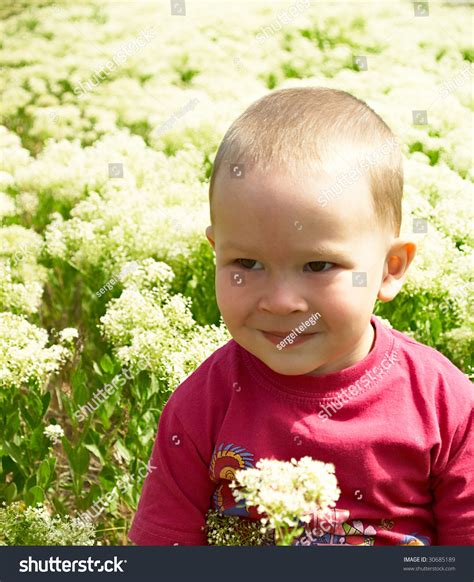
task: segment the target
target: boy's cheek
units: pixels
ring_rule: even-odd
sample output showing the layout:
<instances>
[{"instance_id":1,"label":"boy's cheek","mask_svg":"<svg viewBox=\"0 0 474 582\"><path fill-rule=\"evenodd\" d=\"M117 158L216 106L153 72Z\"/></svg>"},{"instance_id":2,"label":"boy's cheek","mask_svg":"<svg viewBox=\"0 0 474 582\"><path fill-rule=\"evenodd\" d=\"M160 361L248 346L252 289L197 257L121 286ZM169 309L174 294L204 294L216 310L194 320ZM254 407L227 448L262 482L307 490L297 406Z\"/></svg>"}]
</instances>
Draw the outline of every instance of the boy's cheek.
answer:
<instances>
[{"instance_id":1,"label":"boy's cheek","mask_svg":"<svg viewBox=\"0 0 474 582\"><path fill-rule=\"evenodd\" d=\"M216 298L219 309L228 326L234 321L240 319L245 310L246 298L247 295L243 286L239 283L240 279L232 279L236 283L231 285L231 281L228 277L231 275L228 273L225 278L218 276L216 282Z\"/></svg>"},{"instance_id":2,"label":"boy's cheek","mask_svg":"<svg viewBox=\"0 0 474 582\"><path fill-rule=\"evenodd\" d=\"M332 328L347 327L348 323L365 317L366 311L371 311L372 307L367 299L367 293L362 294L351 287L331 291L330 293L325 293L320 295L317 302L318 310L321 314L321 324L324 328L324 322Z\"/></svg>"},{"instance_id":3,"label":"boy's cheek","mask_svg":"<svg viewBox=\"0 0 474 582\"><path fill-rule=\"evenodd\" d=\"M237 298L245 296L248 282L245 272L236 268L226 268L217 272L216 279L216 296L223 301L227 298L235 301Z\"/></svg>"}]
</instances>

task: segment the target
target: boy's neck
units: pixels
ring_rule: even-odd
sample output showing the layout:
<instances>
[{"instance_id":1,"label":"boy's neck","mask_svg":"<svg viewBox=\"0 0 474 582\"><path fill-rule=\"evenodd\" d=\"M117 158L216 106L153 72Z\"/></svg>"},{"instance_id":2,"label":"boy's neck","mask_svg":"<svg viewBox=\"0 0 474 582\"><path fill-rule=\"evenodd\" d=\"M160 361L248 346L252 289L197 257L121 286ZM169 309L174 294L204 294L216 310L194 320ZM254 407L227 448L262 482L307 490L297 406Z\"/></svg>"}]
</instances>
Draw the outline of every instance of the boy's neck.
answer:
<instances>
[{"instance_id":1,"label":"boy's neck","mask_svg":"<svg viewBox=\"0 0 474 582\"><path fill-rule=\"evenodd\" d=\"M318 376L339 371L352 366L364 359L372 350L375 344L375 330L370 321L369 320L368 328L357 346L349 353L341 356L340 362L338 361L331 362L305 375L312 376Z\"/></svg>"}]
</instances>

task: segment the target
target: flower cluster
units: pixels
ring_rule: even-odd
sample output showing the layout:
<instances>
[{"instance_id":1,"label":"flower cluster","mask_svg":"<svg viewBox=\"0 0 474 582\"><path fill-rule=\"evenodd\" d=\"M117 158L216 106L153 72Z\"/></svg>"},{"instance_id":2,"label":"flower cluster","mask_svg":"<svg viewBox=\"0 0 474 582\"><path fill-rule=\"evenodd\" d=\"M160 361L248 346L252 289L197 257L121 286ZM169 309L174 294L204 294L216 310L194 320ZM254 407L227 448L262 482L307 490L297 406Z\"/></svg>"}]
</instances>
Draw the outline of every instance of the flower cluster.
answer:
<instances>
[{"instance_id":1,"label":"flower cluster","mask_svg":"<svg viewBox=\"0 0 474 582\"><path fill-rule=\"evenodd\" d=\"M41 302L43 287L47 277L47 270L37 262L43 246L43 238L33 230L17 225L10 226L0 227L0 310L7 310L17 313L31 314L37 312Z\"/></svg>"},{"instance_id":2,"label":"flower cluster","mask_svg":"<svg viewBox=\"0 0 474 582\"><path fill-rule=\"evenodd\" d=\"M0 507L0 545L8 546L19 545L37 545L60 546L72 545L91 546L95 545L95 535L94 528L91 524L82 522L80 519L67 516L52 515L49 509L43 504L39 504L35 507L27 506L22 502L16 502Z\"/></svg>"},{"instance_id":3,"label":"flower cluster","mask_svg":"<svg viewBox=\"0 0 474 582\"><path fill-rule=\"evenodd\" d=\"M54 345L47 347L48 341L47 331L28 322L24 317L6 312L2 312L0 316L0 388L20 387L31 382L41 387L51 374L58 371L71 355L70 349L61 345Z\"/></svg>"},{"instance_id":4,"label":"flower cluster","mask_svg":"<svg viewBox=\"0 0 474 582\"><path fill-rule=\"evenodd\" d=\"M64 343L71 343L80 336L77 329L75 328L69 327L71 328L65 328L59 332L59 337L61 342Z\"/></svg>"},{"instance_id":5,"label":"flower cluster","mask_svg":"<svg viewBox=\"0 0 474 582\"><path fill-rule=\"evenodd\" d=\"M120 362L130 368L147 369L166 381L171 389L175 388L205 359L230 339L227 329L223 326L200 326L194 321L190 308L190 300L179 294L170 295L169 288L175 274L167 264L147 259L138 263L138 267L123 277L124 289L120 296L108 302L106 314L101 318L101 327L105 336L112 344Z\"/></svg>"},{"instance_id":6,"label":"flower cluster","mask_svg":"<svg viewBox=\"0 0 474 582\"><path fill-rule=\"evenodd\" d=\"M302 533L297 528L303 523L308 523L315 512L334 506L340 494L335 473L334 465L314 460L306 455L298 461L293 458L288 462L269 459L262 459L258 461L254 469L239 470L235 474L235 481L230 484L235 500L245 500L247 507L256 506L258 513L266 515L260 519L265 529L271 528L275 531L277 542L286 540L289 528L295 528L291 531Z\"/></svg>"},{"instance_id":7,"label":"flower cluster","mask_svg":"<svg viewBox=\"0 0 474 582\"><path fill-rule=\"evenodd\" d=\"M87 273L93 269L101 269L105 276L120 271L122 263L137 259L143 259L152 256L167 258L188 254L197 240L196 224L205 224L205 213L203 207L193 212L190 208L185 215L180 208L165 208L159 198L157 191L153 193L127 189L122 189L108 192L100 196L95 192L73 209L71 219L65 222L60 215L56 215L46 231L46 248L52 256L66 260L79 270ZM196 187L186 187L187 194L191 196L195 193L202 198Z\"/></svg>"},{"instance_id":8,"label":"flower cluster","mask_svg":"<svg viewBox=\"0 0 474 582\"><path fill-rule=\"evenodd\" d=\"M50 424L44 429L43 434L54 444L58 444L63 436L64 436L64 432L63 428L59 425L55 424Z\"/></svg>"},{"instance_id":9,"label":"flower cluster","mask_svg":"<svg viewBox=\"0 0 474 582\"><path fill-rule=\"evenodd\" d=\"M205 528L208 545L225 546L251 546L274 545L274 537L273 532L268 532L262 533L260 520L256 520L244 518L238 516L224 515L216 510L209 510L206 516L206 523Z\"/></svg>"}]
</instances>

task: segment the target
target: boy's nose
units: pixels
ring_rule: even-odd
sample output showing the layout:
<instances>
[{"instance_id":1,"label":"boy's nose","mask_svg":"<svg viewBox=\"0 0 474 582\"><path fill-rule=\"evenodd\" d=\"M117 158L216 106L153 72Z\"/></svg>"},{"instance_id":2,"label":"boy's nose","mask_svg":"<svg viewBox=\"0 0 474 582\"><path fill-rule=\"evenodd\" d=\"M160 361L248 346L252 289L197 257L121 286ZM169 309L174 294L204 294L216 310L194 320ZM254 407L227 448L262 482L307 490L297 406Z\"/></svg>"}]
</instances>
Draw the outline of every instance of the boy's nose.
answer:
<instances>
[{"instance_id":1,"label":"boy's nose","mask_svg":"<svg viewBox=\"0 0 474 582\"><path fill-rule=\"evenodd\" d=\"M307 302L302 296L300 291L294 283L280 280L266 286L258 301L257 308L262 311L268 312L277 315L288 315L300 311L306 314L309 310L309 306Z\"/></svg>"}]
</instances>

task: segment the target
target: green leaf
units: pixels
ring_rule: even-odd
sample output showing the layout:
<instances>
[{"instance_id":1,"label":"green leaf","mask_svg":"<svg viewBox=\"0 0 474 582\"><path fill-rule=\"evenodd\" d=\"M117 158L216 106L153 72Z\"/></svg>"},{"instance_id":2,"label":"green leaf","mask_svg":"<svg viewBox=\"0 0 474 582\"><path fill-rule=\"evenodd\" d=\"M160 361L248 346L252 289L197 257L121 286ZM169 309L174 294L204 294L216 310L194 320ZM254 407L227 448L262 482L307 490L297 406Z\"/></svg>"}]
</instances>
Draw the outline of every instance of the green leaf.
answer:
<instances>
[{"instance_id":1,"label":"green leaf","mask_svg":"<svg viewBox=\"0 0 474 582\"><path fill-rule=\"evenodd\" d=\"M112 373L114 369L114 364L112 360L109 355L109 354L105 353L102 357L100 361L100 365L101 369L107 373Z\"/></svg>"},{"instance_id":2,"label":"green leaf","mask_svg":"<svg viewBox=\"0 0 474 582\"><path fill-rule=\"evenodd\" d=\"M131 458L130 452L128 450L120 439L118 439L115 444L115 447L119 455L120 456L128 462L130 462Z\"/></svg>"},{"instance_id":3,"label":"green leaf","mask_svg":"<svg viewBox=\"0 0 474 582\"><path fill-rule=\"evenodd\" d=\"M83 447L80 446L74 449L69 442L64 438L63 441L63 446L74 474L77 477L79 477L85 473L89 467L89 460L90 458L89 451Z\"/></svg>"},{"instance_id":4,"label":"green leaf","mask_svg":"<svg viewBox=\"0 0 474 582\"><path fill-rule=\"evenodd\" d=\"M46 392L42 397L42 415L40 416L44 416L48 409L49 404L51 399L51 394L50 392Z\"/></svg>"},{"instance_id":5,"label":"green leaf","mask_svg":"<svg viewBox=\"0 0 474 582\"><path fill-rule=\"evenodd\" d=\"M40 422L41 424L43 413L43 403L41 398L36 394L34 390L30 390L27 401L20 404L21 411L24 418L32 430L37 427Z\"/></svg>"},{"instance_id":6,"label":"green leaf","mask_svg":"<svg viewBox=\"0 0 474 582\"><path fill-rule=\"evenodd\" d=\"M62 438L62 443L70 464L72 470L75 471L75 452L66 437Z\"/></svg>"},{"instance_id":7,"label":"green leaf","mask_svg":"<svg viewBox=\"0 0 474 582\"><path fill-rule=\"evenodd\" d=\"M38 484L45 488L48 484L51 474L51 470L50 465L48 459L44 459L40 465L37 474L37 478Z\"/></svg>"},{"instance_id":8,"label":"green leaf","mask_svg":"<svg viewBox=\"0 0 474 582\"><path fill-rule=\"evenodd\" d=\"M58 513L64 514L68 513L68 511L64 504L61 500L56 497L52 497L52 503L54 507Z\"/></svg>"},{"instance_id":9,"label":"green leaf","mask_svg":"<svg viewBox=\"0 0 474 582\"><path fill-rule=\"evenodd\" d=\"M87 387L87 377L85 372L82 368L78 368L72 376L71 379L71 386L74 399L77 404L81 405L85 403L89 397L89 393Z\"/></svg>"},{"instance_id":10,"label":"green leaf","mask_svg":"<svg viewBox=\"0 0 474 582\"><path fill-rule=\"evenodd\" d=\"M26 421L30 428L34 428L35 426L35 422L34 417L31 416L28 409L24 404L25 403L21 403L20 406L21 412L23 417Z\"/></svg>"},{"instance_id":11,"label":"green leaf","mask_svg":"<svg viewBox=\"0 0 474 582\"><path fill-rule=\"evenodd\" d=\"M89 466L90 456L89 452L85 448L81 447L82 448L78 448L75 454L75 465L77 474L82 475L87 472Z\"/></svg>"},{"instance_id":12,"label":"green leaf","mask_svg":"<svg viewBox=\"0 0 474 582\"><path fill-rule=\"evenodd\" d=\"M44 501L44 492L42 488L38 486L35 486L30 489L26 493L24 498L27 505L35 505Z\"/></svg>"},{"instance_id":13,"label":"green leaf","mask_svg":"<svg viewBox=\"0 0 474 582\"><path fill-rule=\"evenodd\" d=\"M431 330L433 338L436 342L442 330L442 324L440 320L441 319L435 318L431 323Z\"/></svg>"},{"instance_id":14,"label":"green leaf","mask_svg":"<svg viewBox=\"0 0 474 582\"><path fill-rule=\"evenodd\" d=\"M21 468L23 472L26 472L21 453L21 449L12 442L2 441L2 447L16 464Z\"/></svg>"},{"instance_id":15,"label":"green leaf","mask_svg":"<svg viewBox=\"0 0 474 582\"><path fill-rule=\"evenodd\" d=\"M38 426L31 434L28 447L35 458L41 458L41 452L47 448L48 444L46 438L43 433L43 426Z\"/></svg>"},{"instance_id":16,"label":"green leaf","mask_svg":"<svg viewBox=\"0 0 474 582\"><path fill-rule=\"evenodd\" d=\"M94 454L101 462L103 464L104 464L104 460L102 454L99 449L95 444L84 444L84 447Z\"/></svg>"},{"instance_id":17,"label":"green leaf","mask_svg":"<svg viewBox=\"0 0 474 582\"><path fill-rule=\"evenodd\" d=\"M28 490L37 485L37 479L36 474L33 474L28 477L28 478L25 485L25 489Z\"/></svg>"},{"instance_id":18,"label":"green leaf","mask_svg":"<svg viewBox=\"0 0 474 582\"><path fill-rule=\"evenodd\" d=\"M4 428L8 430L7 434L12 435L20 431L20 420L19 409L17 409L7 417L6 422Z\"/></svg>"},{"instance_id":19,"label":"green leaf","mask_svg":"<svg viewBox=\"0 0 474 582\"><path fill-rule=\"evenodd\" d=\"M148 397L150 397L156 393L158 393L160 389L160 383L158 379L155 375L151 375L150 382L150 386L148 392Z\"/></svg>"},{"instance_id":20,"label":"green leaf","mask_svg":"<svg viewBox=\"0 0 474 582\"><path fill-rule=\"evenodd\" d=\"M104 406L101 406L95 413L96 415L100 420L102 424L105 431L108 431L111 427L111 423L109 419L109 417L106 411Z\"/></svg>"},{"instance_id":21,"label":"green leaf","mask_svg":"<svg viewBox=\"0 0 474 582\"><path fill-rule=\"evenodd\" d=\"M103 376L103 372L102 371L96 362L95 361L92 363L93 367L93 368L96 374L100 376Z\"/></svg>"},{"instance_id":22,"label":"green leaf","mask_svg":"<svg viewBox=\"0 0 474 582\"><path fill-rule=\"evenodd\" d=\"M5 497L7 503L11 503L15 498L17 495L17 488L15 483L11 482L4 490L3 493Z\"/></svg>"}]
</instances>

